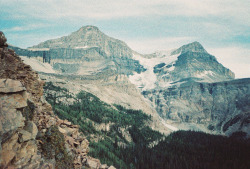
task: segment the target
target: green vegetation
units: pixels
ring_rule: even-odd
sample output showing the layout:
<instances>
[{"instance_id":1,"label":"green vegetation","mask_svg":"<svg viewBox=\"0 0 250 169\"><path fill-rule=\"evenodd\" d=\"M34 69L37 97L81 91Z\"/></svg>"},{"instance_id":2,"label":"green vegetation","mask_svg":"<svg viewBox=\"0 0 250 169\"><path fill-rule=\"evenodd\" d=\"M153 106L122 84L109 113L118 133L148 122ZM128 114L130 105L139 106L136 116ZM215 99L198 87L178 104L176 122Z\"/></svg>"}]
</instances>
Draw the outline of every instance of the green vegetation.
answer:
<instances>
[{"instance_id":1,"label":"green vegetation","mask_svg":"<svg viewBox=\"0 0 250 169\"><path fill-rule=\"evenodd\" d=\"M166 137L152 129L146 125L151 121L151 117L138 110L127 109L121 106L117 105L112 106L105 103L95 96L89 93L82 91L75 97L69 94L66 88L62 90L58 87L53 87L52 83L49 87L45 85L45 90L60 92L60 96L53 94L47 95L47 101L52 104L55 113L62 119L67 119L80 126L80 130L87 136L90 141L90 150L89 155L99 159L103 163L124 169L128 168L149 169L177 169L181 168L190 169L231 169L229 168L242 169L249 168L250 164L248 159L250 155L250 147L249 140L241 139L244 133L236 133L230 138L191 131L181 131L175 132ZM67 105L59 100L64 92L64 97L71 98L75 98L74 103ZM97 129L100 124L110 125L110 129ZM151 148L153 142L159 143ZM131 140L126 138L126 133L131 138ZM94 141L93 136L94 135L97 141Z\"/></svg>"},{"instance_id":2,"label":"green vegetation","mask_svg":"<svg viewBox=\"0 0 250 169\"><path fill-rule=\"evenodd\" d=\"M55 114L57 114L62 119L66 119L80 126L80 130L85 134L90 141L90 150L89 155L99 159L104 163L115 166L118 168L134 168L134 162L128 163L127 159L127 150L134 149L138 146L148 147L151 142L159 140L163 137L163 135L153 130L146 125L151 122L151 116L144 114L142 111L138 110L127 109L119 105L109 105L103 102L97 97L90 93L83 91L79 92L75 97L69 94L69 92L65 88L61 90L59 86L55 86L51 83L47 83L44 88L46 92L52 94L47 94L46 100L52 105ZM60 97L73 98L76 100L71 104L67 105L60 101ZM104 129L98 129L97 125L109 125L110 127L108 130ZM130 140L126 139L126 135L132 139ZM94 141L96 137L98 141Z\"/></svg>"},{"instance_id":3,"label":"green vegetation","mask_svg":"<svg viewBox=\"0 0 250 169\"><path fill-rule=\"evenodd\" d=\"M58 127L56 126L51 126L46 132L44 136L40 138L42 142L41 146L43 154L43 156L47 158L48 159L56 159L56 168L60 169L69 168L73 168L73 158L69 155L67 154L65 146L65 142L63 134L59 132Z\"/></svg>"}]
</instances>

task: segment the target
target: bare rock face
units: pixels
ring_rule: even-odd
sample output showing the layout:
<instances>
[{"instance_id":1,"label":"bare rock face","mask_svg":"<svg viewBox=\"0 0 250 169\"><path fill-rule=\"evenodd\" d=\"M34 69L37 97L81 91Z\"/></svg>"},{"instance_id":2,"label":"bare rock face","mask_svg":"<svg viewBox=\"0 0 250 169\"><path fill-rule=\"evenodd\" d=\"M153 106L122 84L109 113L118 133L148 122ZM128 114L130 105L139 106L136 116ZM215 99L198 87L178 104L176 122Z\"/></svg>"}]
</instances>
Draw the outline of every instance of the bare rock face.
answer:
<instances>
[{"instance_id":1,"label":"bare rock face","mask_svg":"<svg viewBox=\"0 0 250 169\"><path fill-rule=\"evenodd\" d=\"M29 65L24 64L20 58L13 50L6 48L6 39L1 31L0 33L0 115L0 168L44 168L48 169L59 168L81 168L87 163L87 154L89 150L88 146L89 144L88 140L79 131L79 127L66 120L62 120L55 116L50 105L43 99L43 86L44 82L40 80L37 73L33 71Z\"/></svg>"},{"instance_id":2,"label":"bare rock face","mask_svg":"<svg viewBox=\"0 0 250 169\"><path fill-rule=\"evenodd\" d=\"M21 81L17 81L10 79L0 79L0 92L3 93L11 93L24 91L26 90L24 86L19 82Z\"/></svg>"},{"instance_id":3,"label":"bare rock face","mask_svg":"<svg viewBox=\"0 0 250 169\"><path fill-rule=\"evenodd\" d=\"M250 117L250 79L248 78L216 83L198 83L196 82L188 84L184 84L179 87L173 87L163 90L153 90L144 92L144 96L150 99L154 104L157 110L164 119L169 119L179 123L191 123L197 125L202 125L212 132L216 132L221 134L230 135L235 132L241 131L247 134L248 138L250 135L250 125L249 121Z\"/></svg>"},{"instance_id":4,"label":"bare rock face","mask_svg":"<svg viewBox=\"0 0 250 169\"><path fill-rule=\"evenodd\" d=\"M24 119L20 110L17 110L24 107L27 106L26 100L25 97L25 89L19 81L12 80L10 79L6 80L4 79L0 79L0 109L1 115L0 128L0 132L1 136L6 133L11 132L11 131L24 126ZM16 88L13 84L17 84Z\"/></svg>"}]
</instances>

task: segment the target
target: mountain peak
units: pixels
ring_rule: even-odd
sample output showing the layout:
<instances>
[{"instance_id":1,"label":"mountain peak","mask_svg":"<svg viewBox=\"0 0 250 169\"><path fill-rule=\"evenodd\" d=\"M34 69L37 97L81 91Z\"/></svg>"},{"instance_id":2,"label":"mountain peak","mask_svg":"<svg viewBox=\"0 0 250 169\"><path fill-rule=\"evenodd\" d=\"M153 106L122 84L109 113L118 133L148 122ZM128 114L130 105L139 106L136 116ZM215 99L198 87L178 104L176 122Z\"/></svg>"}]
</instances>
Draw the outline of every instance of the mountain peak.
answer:
<instances>
[{"instance_id":1,"label":"mountain peak","mask_svg":"<svg viewBox=\"0 0 250 169\"><path fill-rule=\"evenodd\" d=\"M204 48L198 41L194 41L194 42L184 45L179 48L171 53L172 55L175 54L189 52L196 52L203 53L207 53L207 52Z\"/></svg>"},{"instance_id":2,"label":"mountain peak","mask_svg":"<svg viewBox=\"0 0 250 169\"><path fill-rule=\"evenodd\" d=\"M127 45L125 42L118 40L108 36L100 30L97 26L88 25L82 27L76 31L71 33L70 35L64 36L60 38L49 40L46 41L32 47L33 49L37 50L37 48L57 49L58 48L65 49L80 50L84 50L84 51L93 49L98 48L97 53L106 57L116 56L117 57L131 57L132 55L132 51ZM94 54L90 55L93 57Z\"/></svg>"},{"instance_id":3,"label":"mountain peak","mask_svg":"<svg viewBox=\"0 0 250 169\"><path fill-rule=\"evenodd\" d=\"M98 27L91 25L86 25L88 26L83 26L76 32L87 31L100 31Z\"/></svg>"}]
</instances>

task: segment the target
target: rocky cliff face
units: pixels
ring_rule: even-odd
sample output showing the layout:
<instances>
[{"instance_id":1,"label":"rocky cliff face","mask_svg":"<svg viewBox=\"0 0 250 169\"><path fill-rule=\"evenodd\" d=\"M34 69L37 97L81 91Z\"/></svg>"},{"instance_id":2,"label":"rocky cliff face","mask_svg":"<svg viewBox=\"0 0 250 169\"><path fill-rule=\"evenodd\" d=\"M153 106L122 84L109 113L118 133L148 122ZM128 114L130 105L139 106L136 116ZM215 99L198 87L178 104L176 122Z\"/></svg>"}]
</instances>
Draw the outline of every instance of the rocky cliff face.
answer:
<instances>
[{"instance_id":1,"label":"rocky cliff face","mask_svg":"<svg viewBox=\"0 0 250 169\"><path fill-rule=\"evenodd\" d=\"M180 123L184 122L196 124L201 124L207 127L211 131L217 131L220 133L225 133L226 135L230 135L234 132L239 131L243 131L249 135L250 127L249 123L250 117L250 79L239 79L230 81L215 83L199 83L195 82L189 83L184 84L179 87L173 87L163 90L155 90L147 91L143 92L144 96L148 98L153 102L156 108L158 113L165 119L170 119L176 122Z\"/></svg>"},{"instance_id":2,"label":"rocky cliff face","mask_svg":"<svg viewBox=\"0 0 250 169\"><path fill-rule=\"evenodd\" d=\"M78 126L72 124L66 120L62 120L55 116L50 105L43 99L43 86L44 82L40 80L37 73L33 71L29 65L24 64L18 55L17 56L13 50L7 48L6 39L1 31L0 34L0 113L0 164L0 168L80 168L84 165L93 168L102 168L100 167L108 168L108 166L101 166L100 161L87 157L88 149L88 141L78 129Z\"/></svg>"}]
</instances>

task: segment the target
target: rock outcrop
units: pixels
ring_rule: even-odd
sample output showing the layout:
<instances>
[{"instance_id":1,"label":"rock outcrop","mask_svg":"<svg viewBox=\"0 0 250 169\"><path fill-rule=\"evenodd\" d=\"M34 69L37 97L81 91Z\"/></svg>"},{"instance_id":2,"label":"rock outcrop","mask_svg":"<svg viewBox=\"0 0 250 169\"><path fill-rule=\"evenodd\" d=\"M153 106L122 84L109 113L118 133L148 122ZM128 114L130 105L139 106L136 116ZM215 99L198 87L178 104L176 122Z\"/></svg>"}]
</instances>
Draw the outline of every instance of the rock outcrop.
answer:
<instances>
[{"instance_id":1,"label":"rock outcrop","mask_svg":"<svg viewBox=\"0 0 250 169\"><path fill-rule=\"evenodd\" d=\"M83 166L88 164L87 158L87 154L89 150L88 146L89 142L79 130L77 125L73 125L69 121L60 119L53 113L52 108L43 98L43 86L44 82L40 80L37 73L33 71L29 65L24 64L18 55L11 49L7 49L6 39L3 33L0 31L0 120L0 168L80 168ZM99 161L98 167L102 166Z\"/></svg>"}]
</instances>

